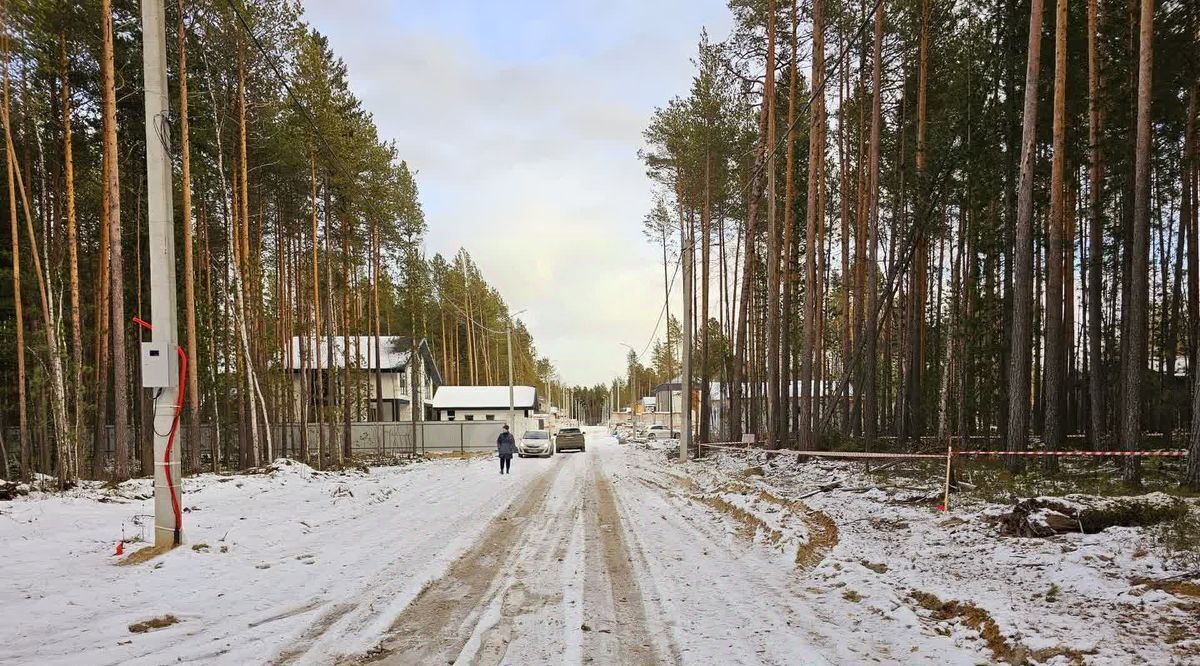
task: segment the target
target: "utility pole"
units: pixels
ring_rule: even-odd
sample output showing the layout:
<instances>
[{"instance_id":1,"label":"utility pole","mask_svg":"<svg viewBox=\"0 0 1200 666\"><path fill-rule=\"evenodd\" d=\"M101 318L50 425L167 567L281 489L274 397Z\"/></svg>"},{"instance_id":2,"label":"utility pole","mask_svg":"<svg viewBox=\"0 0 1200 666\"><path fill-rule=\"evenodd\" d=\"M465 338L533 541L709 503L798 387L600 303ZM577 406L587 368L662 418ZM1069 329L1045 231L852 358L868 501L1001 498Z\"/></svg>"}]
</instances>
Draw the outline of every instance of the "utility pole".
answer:
<instances>
[{"instance_id":1,"label":"utility pole","mask_svg":"<svg viewBox=\"0 0 1200 666\"><path fill-rule=\"evenodd\" d=\"M168 548L182 544L182 520L180 442L175 441L180 393L177 334L176 291L173 208L169 136L170 125L167 80L164 9L162 0L142 0L144 82L145 96L144 107L146 142L148 204L148 248L151 288L151 342L142 342L141 359L143 387L156 389L153 425L155 534L155 547Z\"/></svg>"},{"instance_id":2,"label":"utility pole","mask_svg":"<svg viewBox=\"0 0 1200 666\"><path fill-rule=\"evenodd\" d=\"M513 372L512 353L511 328L511 320L510 318L506 331L507 361L507 365L509 392L509 401L508 422L510 431L515 431L515 405Z\"/></svg>"},{"instance_id":3,"label":"utility pole","mask_svg":"<svg viewBox=\"0 0 1200 666\"><path fill-rule=\"evenodd\" d=\"M513 356L511 335L513 318L527 311L523 309L508 316L506 323L507 368L508 375L509 395L509 407L508 420L510 431L515 432L515 408L513 363L512 354Z\"/></svg>"}]
</instances>

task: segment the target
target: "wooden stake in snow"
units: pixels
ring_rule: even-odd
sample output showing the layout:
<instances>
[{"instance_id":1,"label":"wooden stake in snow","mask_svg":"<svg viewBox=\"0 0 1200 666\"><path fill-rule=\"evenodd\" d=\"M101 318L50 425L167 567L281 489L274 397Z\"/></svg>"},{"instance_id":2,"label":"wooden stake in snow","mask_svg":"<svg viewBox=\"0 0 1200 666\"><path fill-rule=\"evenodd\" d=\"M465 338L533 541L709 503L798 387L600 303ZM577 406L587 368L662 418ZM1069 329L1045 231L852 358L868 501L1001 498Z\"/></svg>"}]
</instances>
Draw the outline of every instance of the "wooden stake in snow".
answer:
<instances>
[{"instance_id":1,"label":"wooden stake in snow","mask_svg":"<svg viewBox=\"0 0 1200 666\"><path fill-rule=\"evenodd\" d=\"M949 499L950 495L950 485L953 455L952 441L948 441L947 446L945 479L944 490L944 498L942 508L943 511L948 512L950 507Z\"/></svg>"}]
</instances>

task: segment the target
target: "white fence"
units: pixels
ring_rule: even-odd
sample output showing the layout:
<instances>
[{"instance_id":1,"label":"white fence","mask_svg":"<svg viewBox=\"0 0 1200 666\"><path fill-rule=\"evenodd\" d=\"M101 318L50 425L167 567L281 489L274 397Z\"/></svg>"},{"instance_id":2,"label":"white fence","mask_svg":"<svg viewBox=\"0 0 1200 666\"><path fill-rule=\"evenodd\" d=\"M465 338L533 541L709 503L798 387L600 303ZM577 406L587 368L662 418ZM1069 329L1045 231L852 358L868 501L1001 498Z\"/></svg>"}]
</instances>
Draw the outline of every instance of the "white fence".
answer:
<instances>
[{"instance_id":1,"label":"white fence","mask_svg":"<svg viewBox=\"0 0 1200 666\"><path fill-rule=\"evenodd\" d=\"M354 457L391 457L432 453L457 452L461 453L490 451L495 449L497 439L504 425L503 421L473 421L449 422L426 421L422 422L382 422L378 423L358 422L350 424L350 447ZM289 445L300 443L301 424L289 424L273 428L280 432L279 447L286 440ZM345 424L325 424L326 441L340 445L343 441ZM309 425L307 436L310 450L314 450L319 436L318 425Z\"/></svg>"}]
</instances>

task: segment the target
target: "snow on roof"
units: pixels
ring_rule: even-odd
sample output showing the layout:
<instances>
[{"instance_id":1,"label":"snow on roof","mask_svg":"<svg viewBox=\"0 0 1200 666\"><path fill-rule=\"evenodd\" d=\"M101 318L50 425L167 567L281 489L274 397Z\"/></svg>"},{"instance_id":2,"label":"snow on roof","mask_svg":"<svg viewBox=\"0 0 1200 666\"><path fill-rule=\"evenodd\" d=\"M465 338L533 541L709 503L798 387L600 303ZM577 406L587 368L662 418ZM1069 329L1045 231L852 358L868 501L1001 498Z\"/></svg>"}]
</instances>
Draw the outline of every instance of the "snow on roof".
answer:
<instances>
[{"instance_id":1,"label":"snow on roof","mask_svg":"<svg viewBox=\"0 0 1200 666\"><path fill-rule=\"evenodd\" d=\"M344 344L349 344L351 366L363 369L403 370L407 365L410 354L410 338L403 336L380 336L380 358L382 363L376 365L375 350L375 336L332 336L333 356L332 369L343 368L345 359ZM301 351L305 352L305 367L329 369L328 346L329 336L321 336L318 341L311 336L296 336L291 339L288 351L290 356L289 369L297 370L301 368ZM316 355L312 348L316 343Z\"/></svg>"},{"instance_id":2,"label":"snow on roof","mask_svg":"<svg viewBox=\"0 0 1200 666\"><path fill-rule=\"evenodd\" d=\"M442 386L437 389L433 403L434 409L507 409L509 405L509 386ZM533 409L536 399L536 388L529 386L513 386L513 404L516 409Z\"/></svg>"}]
</instances>

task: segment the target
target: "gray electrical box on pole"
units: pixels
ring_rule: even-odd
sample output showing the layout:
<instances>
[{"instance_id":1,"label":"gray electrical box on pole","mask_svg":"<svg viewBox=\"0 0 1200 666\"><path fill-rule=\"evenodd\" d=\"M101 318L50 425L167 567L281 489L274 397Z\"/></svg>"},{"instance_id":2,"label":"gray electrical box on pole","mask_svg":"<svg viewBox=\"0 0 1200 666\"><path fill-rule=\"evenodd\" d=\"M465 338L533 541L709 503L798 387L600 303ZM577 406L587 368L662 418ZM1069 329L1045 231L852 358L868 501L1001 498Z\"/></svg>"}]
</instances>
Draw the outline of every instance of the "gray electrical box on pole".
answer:
<instances>
[{"instance_id":1,"label":"gray electrical box on pole","mask_svg":"<svg viewBox=\"0 0 1200 666\"><path fill-rule=\"evenodd\" d=\"M180 387L180 364L177 337L176 290L169 109L165 41L165 20L162 0L142 0L142 13L148 208L148 252L150 272L151 341L143 344L141 359L143 386L155 389L154 446L155 545L161 547L177 545L182 542L181 515L182 510L180 450L181 444L175 433Z\"/></svg>"}]
</instances>

